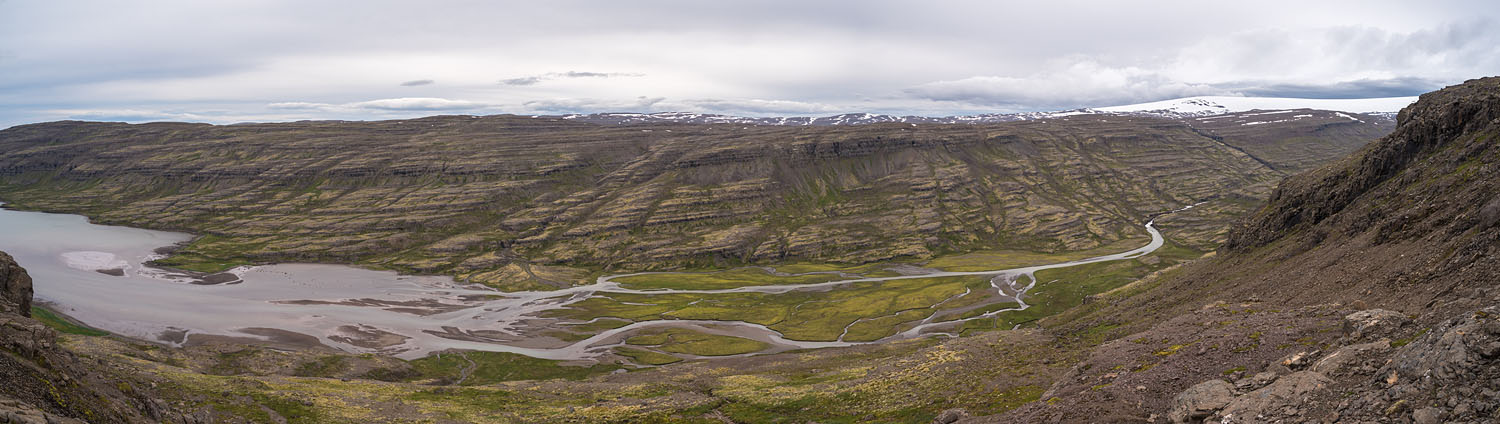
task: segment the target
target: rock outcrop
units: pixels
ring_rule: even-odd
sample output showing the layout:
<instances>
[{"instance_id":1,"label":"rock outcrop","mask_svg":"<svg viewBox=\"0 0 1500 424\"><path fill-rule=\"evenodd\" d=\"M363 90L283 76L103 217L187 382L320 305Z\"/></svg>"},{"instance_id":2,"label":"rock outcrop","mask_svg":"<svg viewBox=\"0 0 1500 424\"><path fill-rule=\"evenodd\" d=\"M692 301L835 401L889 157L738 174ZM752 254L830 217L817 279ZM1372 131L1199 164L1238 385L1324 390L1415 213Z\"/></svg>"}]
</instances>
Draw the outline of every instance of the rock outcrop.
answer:
<instances>
[{"instance_id":1,"label":"rock outcrop","mask_svg":"<svg viewBox=\"0 0 1500 424\"><path fill-rule=\"evenodd\" d=\"M1225 381L1216 379L1203 382L1189 388L1174 398L1172 408L1168 414L1168 418L1175 423L1198 422L1211 416L1235 400L1235 385Z\"/></svg>"},{"instance_id":2,"label":"rock outcrop","mask_svg":"<svg viewBox=\"0 0 1500 424\"><path fill-rule=\"evenodd\" d=\"M1352 313L1345 318L1344 327L1344 332L1356 339L1364 339L1376 336L1390 334L1409 323L1410 319L1405 315L1394 311L1379 309L1372 309Z\"/></svg>"},{"instance_id":3,"label":"rock outcrop","mask_svg":"<svg viewBox=\"0 0 1500 424\"><path fill-rule=\"evenodd\" d=\"M1196 385L1178 396L1176 402L1185 408L1170 411L1169 418L1175 423L1210 421L1224 423L1256 423L1286 421L1297 421L1304 417L1302 408L1315 396L1327 393L1332 380L1318 372L1302 371L1279 377L1272 373L1268 373L1273 382L1252 391L1240 393L1214 391L1214 397L1205 397L1203 391L1209 388L1236 388L1221 380L1212 380Z\"/></svg>"},{"instance_id":4,"label":"rock outcrop","mask_svg":"<svg viewBox=\"0 0 1500 424\"><path fill-rule=\"evenodd\" d=\"M1208 380L1178 394L1168 417L1175 422L1247 423L1288 421L1407 422L1426 423L1449 422L1496 422L1494 414L1500 411L1500 304L1464 314L1432 329L1408 336L1409 344L1392 348L1389 337L1402 335L1401 329L1392 329L1373 336L1382 338L1377 342L1354 343L1372 334L1356 332L1347 333L1343 341L1350 343L1318 358L1311 369L1280 377L1267 386L1248 392L1236 391L1237 387L1219 379ZM1368 322L1369 314L1347 317L1346 322L1356 324Z\"/></svg>"},{"instance_id":5,"label":"rock outcrop","mask_svg":"<svg viewBox=\"0 0 1500 424\"><path fill-rule=\"evenodd\" d=\"M29 317L33 291L31 279L26 270L17 264L14 259L4 252L0 252L0 313L12 313Z\"/></svg>"},{"instance_id":6,"label":"rock outcrop","mask_svg":"<svg viewBox=\"0 0 1500 424\"><path fill-rule=\"evenodd\" d=\"M11 424L66 424L85 423L83 421L42 411L30 405L17 400L0 398L0 423Z\"/></svg>"},{"instance_id":7,"label":"rock outcrop","mask_svg":"<svg viewBox=\"0 0 1500 424\"><path fill-rule=\"evenodd\" d=\"M1355 395L1341 406L1339 417L1348 420L1382 421L1409 417L1413 422L1497 422L1496 414L1500 412L1500 304L1471 312L1446 322L1391 354L1383 366L1354 390Z\"/></svg>"},{"instance_id":8,"label":"rock outcrop","mask_svg":"<svg viewBox=\"0 0 1500 424\"><path fill-rule=\"evenodd\" d=\"M1412 167L1426 167L1417 163L1455 143L1469 143L1464 137L1491 131L1500 115L1500 76L1470 81L1421 96L1419 101L1399 112L1397 129L1379 142L1370 144L1355 154L1333 165L1287 178L1271 195L1268 205L1243 226L1230 234L1224 246L1227 250L1242 250L1264 245L1288 234L1315 225L1347 208L1378 186ZM1493 198L1484 198L1472 206L1484 205ZM1490 140L1472 140L1487 144Z\"/></svg>"}]
</instances>

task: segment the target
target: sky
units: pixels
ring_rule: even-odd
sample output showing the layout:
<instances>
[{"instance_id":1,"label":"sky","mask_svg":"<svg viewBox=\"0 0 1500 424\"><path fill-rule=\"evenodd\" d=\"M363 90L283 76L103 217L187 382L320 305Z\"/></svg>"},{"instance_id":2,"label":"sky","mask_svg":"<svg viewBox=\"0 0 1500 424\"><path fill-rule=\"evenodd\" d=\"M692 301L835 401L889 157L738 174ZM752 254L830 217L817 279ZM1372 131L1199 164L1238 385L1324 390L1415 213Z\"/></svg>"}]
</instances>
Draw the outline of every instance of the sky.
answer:
<instances>
[{"instance_id":1,"label":"sky","mask_svg":"<svg viewBox=\"0 0 1500 424\"><path fill-rule=\"evenodd\" d=\"M1500 7L1489 1L1292 2L956 1L538 1L140 1L0 0L0 127L63 119L140 122L168 120L221 123L315 119L373 120L447 114L544 114L683 111L749 116L818 116L854 112L936 116L1054 110L1136 103L1199 95L1347 98L1411 96L1480 76L1500 75Z\"/></svg>"}]
</instances>

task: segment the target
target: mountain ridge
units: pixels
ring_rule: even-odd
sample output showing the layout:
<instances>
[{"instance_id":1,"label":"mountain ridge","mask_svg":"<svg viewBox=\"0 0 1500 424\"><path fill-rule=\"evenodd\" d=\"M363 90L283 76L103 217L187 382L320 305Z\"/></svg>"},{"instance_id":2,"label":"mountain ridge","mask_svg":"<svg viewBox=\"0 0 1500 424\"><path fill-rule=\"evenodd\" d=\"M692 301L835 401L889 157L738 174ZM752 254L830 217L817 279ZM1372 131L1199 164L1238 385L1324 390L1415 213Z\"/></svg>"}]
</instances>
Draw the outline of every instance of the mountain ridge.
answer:
<instances>
[{"instance_id":1,"label":"mountain ridge","mask_svg":"<svg viewBox=\"0 0 1500 424\"><path fill-rule=\"evenodd\" d=\"M552 115L531 115L535 117L559 118L600 124L623 125L673 122L678 123L806 126L843 125L864 125L880 123L969 124L980 124L1051 119L1082 115L1144 116L1167 118L1193 118L1253 111L1278 112L1298 110L1339 112L1363 115L1367 119L1393 120L1396 112L1416 100L1416 97L1401 97L1358 99L1324 99L1212 96L1196 96L1135 104L1050 111L943 116L896 115L867 113L850 113L817 117L795 116L773 117L752 117L693 112L605 113Z\"/></svg>"},{"instance_id":2,"label":"mountain ridge","mask_svg":"<svg viewBox=\"0 0 1500 424\"><path fill-rule=\"evenodd\" d=\"M0 191L11 206L84 214L106 222L211 235L179 252L177 265L299 261L359 262L416 273L446 273L475 281L534 288L543 281L587 281L586 266L629 269L797 261L860 263L891 259L924 260L939 254L989 248L1083 250L1139 237L1134 225L1148 213L1171 209L1212 197L1246 200L1212 205L1197 214L1238 215L1281 175L1342 154L1385 132L1388 127L1373 120L1349 120L1334 112L1305 111L1270 120L1261 115L1205 121L1136 116L1077 115L1050 120L968 125L890 123L846 126L601 125L556 118L450 116L382 122L307 122L221 126L169 123L135 125L77 122L28 125L0 131ZM1206 217L1175 229L1178 243L1206 248L1217 243L1227 219ZM551 279L532 276L545 267L557 267Z\"/></svg>"}]
</instances>

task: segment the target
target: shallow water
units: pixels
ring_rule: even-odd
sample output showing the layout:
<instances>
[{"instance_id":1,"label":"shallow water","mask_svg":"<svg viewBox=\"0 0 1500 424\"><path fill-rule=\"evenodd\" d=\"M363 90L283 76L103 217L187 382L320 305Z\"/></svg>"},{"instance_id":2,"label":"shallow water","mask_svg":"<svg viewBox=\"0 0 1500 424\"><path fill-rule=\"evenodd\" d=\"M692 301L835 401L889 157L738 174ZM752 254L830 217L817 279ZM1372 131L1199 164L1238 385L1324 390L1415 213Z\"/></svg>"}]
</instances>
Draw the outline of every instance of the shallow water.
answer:
<instances>
[{"instance_id":1,"label":"shallow water","mask_svg":"<svg viewBox=\"0 0 1500 424\"><path fill-rule=\"evenodd\" d=\"M993 275L991 286L1005 298L1016 299L1035 283L1032 273L1044 269L1138 257L1159 248L1164 240L1148 222L1151 244L1127 252L1059 264L980 272L949 272L884 278L857 278L827 283L787 286L761 286L722 290L629 290L610 280L619 276L602 276L596 284L548 292L501 293L479 286L463 286L444 276L407 276L340 265L282 264L235 269L243 282L223 285L198 285L142 264L154 257L152 250L192 239L189 234L90 224L82 216L0 210L0 250L10 253L34 278L36 299L89 325L129 337L181 344L184 332L193 337L209 335L265 339L257 329L270 328L313 336L326 345L354 352L380 352L410 359L451 348L514 352L547 359L589 359L606 352L633 329L663 325L690 326L711 324L736 331L736 335L769 342L783 349L846 346L860 343L793 341L768 328L756 324L697 321L647 321L608 331L564 347L526 347L525 327L536 324L535 314L604 293L706 293L749 292L778 293L792 290L823 289L849 283L967 275ZM924 322L886 340L922 336L954 323ZM105 275L98 269L122 269L124 276ZM1025 286L1016 285L1024 275Z\"/></svg>"}]
</instances>

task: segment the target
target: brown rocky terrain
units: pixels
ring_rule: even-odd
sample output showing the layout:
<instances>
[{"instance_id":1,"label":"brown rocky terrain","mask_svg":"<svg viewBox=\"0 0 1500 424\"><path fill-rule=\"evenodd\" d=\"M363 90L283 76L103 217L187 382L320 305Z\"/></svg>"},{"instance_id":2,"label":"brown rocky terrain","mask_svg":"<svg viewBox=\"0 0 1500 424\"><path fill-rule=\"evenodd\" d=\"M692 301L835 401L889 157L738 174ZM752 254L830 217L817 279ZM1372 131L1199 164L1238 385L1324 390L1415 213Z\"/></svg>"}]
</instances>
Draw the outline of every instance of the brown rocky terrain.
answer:
<instances>
[{"instance_id":1,"label":"brown rocky terrain","mask_svg":"<svg viewBox=\"0 0 1500 424\"><path fill-rule=\"evenodd\" d=\"M1302 118L1250 125L1233 120L1206 121L1103 115L984 125L892 124L812 127L671 124L597 125L555 118L445 116L399 121L214 125L174 123L130 124L61 121L0 130L0 197L12 207L84 214L100 222L205 234L163 264L212 272L240 263L290 261L357 263L418 273L444 273L505 288L536 288L576 283L603 269L656 269L802 261L857 263L895 259L917 261L946 253L999 248L1044 251L1084 250L1140 237L1137 225L1147 215L1210 198L1225 200L1163 225L1179 244L1207 250L1218 244L1232 218L1249 212L1283 175L1339 156L1390 130L1388 124L1368 115L1357 121L1331 112L1309 111Z\"/></svg>"},{"instance_id":2,"label":"brown rocky terrain","mask_svg":"<svg viewBox=\"0 0 1500 424\"><path fill-rule=\"evenodd\" d=\"M3 252L0 252L0 313L8 313L29 317L33 290L31 279L27 272L16 263L13 258Z\"/></svg>"},{"instance_id":3,"label":"brown rocky terrain","mask_svg":"<svg viewBox=\"0 0 1500 424\"><path fill-rule=\"evenodd\" d=\"M976 420L990 422L1097 421L1100 416L1123 422L1169 421L1256 422L1496 422L1500 401L1492 373L1500 338L1494 309L1500 298L1494 287L1500 272L1500 126L1500 78L1484 78L1424 95L1401 113L1394 133L1335 163L1288 178L1274 191L1268 204L1231 232L1218 255L1102 295L1094 302L1043 321L1061 336L1108 327L1116 340L1102 344L1036 402L1006 414Z\"/></svg>"}]
</instances>

